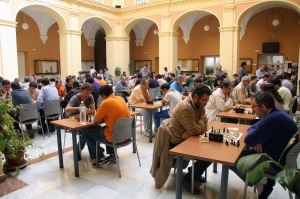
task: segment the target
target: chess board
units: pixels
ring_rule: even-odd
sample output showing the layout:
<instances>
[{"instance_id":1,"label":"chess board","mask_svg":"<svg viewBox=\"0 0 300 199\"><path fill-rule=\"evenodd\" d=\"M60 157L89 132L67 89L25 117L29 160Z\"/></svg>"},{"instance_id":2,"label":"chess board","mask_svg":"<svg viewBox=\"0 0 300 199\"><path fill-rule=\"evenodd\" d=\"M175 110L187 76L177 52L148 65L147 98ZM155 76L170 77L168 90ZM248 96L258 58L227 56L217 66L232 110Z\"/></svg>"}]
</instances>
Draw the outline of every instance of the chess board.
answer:
<instances>
[{"instance_id":1,"label":"chess board","mask_svg":"<svg viewBox=\"0 0 300 199\"><path fill-rule=\"evenodd\" d=\"M232 131L229 127L228 130L228 134L227 132L227 128L224 133L224 131L220 129L220 133L219 133L219 129L213 129L213 130L216 134L222 134L223 136L223 141L224 143L227 139L228 142L232 142L230 141L232 140L236 142L242 137L243 133L237 132ZM206 132L207 136L208 138L209 136L209 135L212 131L212 129L211 129Z\"/></svg>"}]
</instances>

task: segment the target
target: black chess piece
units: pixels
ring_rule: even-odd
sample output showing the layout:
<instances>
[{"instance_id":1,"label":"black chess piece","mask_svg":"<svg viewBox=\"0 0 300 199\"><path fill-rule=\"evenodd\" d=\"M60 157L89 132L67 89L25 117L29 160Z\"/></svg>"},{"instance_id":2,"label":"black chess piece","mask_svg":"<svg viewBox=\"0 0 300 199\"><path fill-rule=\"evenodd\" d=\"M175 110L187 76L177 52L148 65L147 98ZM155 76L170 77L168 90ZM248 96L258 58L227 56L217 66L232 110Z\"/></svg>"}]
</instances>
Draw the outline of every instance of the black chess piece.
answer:
<instances>
[{"instance_id":1,"label":"black chess piece","mask_svg":"<svg viewBox=\"0 0 300 199\"><path fill-rule=\"evenodd\" d=\"M211 131L212 133L214 130L213 125Z\"/></svg>"},{"instance_id":2,"label":"black chess piece","mask_svg":"<svg viewBox=\"0 0 300 199\"><path fill-rule=\"evenodd\" d=\"M77 117L78 121L79 123L80 121L79 117L78 119Z\"/></svg>"},{"instance_id":3,"label":"black chess piece","mask_svg":"<svg viewBox=\"0 0 300 199\"><path fill-rule=\"evenodd\" d=\"M240 145L240 141L238 139L237 144L236 146L239 147Z\"/></svg>"},{"instance_id":4,"label":"black chess piece","mask_svg":"<svg viewBox=\"0 0 300 199\"><path fill-rule=\"evenodd\" d=\"M229 133L228 127L227 129L227 133Z\"/></svg>"},{"instance_id":5,"label":"black chess piece","mask_svg":"<svg viewBox=\"0 0 300 199\"><path fill-rule=\"evenodd\" d=\"M233 139L231 139L231 143L233 146Z\"/></svg>"},{"instance_id":6,"label":"black chess piece","mask_svg":"<svg viewBox=\"0 0 300 199\"><path fill-rule=\"evenodd\" d=\"M204 137L207 137L207 133L206 134L205 132Z\"/></svg>"},{"instance_id":7,"label":"black chess piece","mask_svg":"<svg viewBox=\"0 0 300 199\"><path fill-rule=\"evenodd\" d=\"M237 145L236 144L235 140L234 142L233 140L233 146Z\"/></svg>"},{"instance_id":8,"label":"black chess piece","mask_svg":"<svg viewBox=\"0 0 300 199\"><path fill-rule=\"evenodd\" d=\"M225 128L224 126L223 132L225 133Z\"/></svg>"},{"instance_id":9,"label":"black chess piece","mask_svg":"<svg viewBox=\"0 0 300 199\"><path fill-rule=\"evenodd\" d=\"M228 147L229 145L227 138L225 143Z\"/></svg>"}]
</instances>

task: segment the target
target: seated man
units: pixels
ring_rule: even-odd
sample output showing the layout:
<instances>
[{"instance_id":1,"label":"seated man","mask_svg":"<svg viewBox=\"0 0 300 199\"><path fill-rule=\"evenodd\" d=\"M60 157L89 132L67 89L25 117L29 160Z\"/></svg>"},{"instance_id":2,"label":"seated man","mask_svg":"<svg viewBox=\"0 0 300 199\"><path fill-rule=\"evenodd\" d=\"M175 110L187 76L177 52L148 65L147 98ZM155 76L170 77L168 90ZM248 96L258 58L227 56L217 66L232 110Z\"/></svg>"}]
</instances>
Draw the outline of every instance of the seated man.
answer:
<instances>
[{"instance_id":1,"label":"seated man","mask_svg":"<svg viewBox=\"0 0 300 199\"><path fill-rule=\"evenodd\" d=\"M297 127L295 123L292 118L287 114L277 109L274 102L273 98L270 94L259 92L261 93L257 93L250 98L252 108L256 115L261 118L259 122L250 127L244 141L248 146L252 147L252 150L247 150L243 151L241 157L251 154L260 153L266 153L273 159L278 162L282 152L289 141L297 131ZM271 193L275 184L275 181L270 179L262 179L258 184L257 188L258 190L258 194L260 199L267 198ZM269 170L273 172L278 172L278 171L275 165L271 163ZM282 160L281 164L285 166L285 156L280 159ZM266 159L262 158L258 160L257 164L258 164ZM236 172L236 168L230 168L235 172ZM241 176L242 179L245 179L245 176Z\"/></svg>"},{"instance_id":2,"label":"seated man","mask_svg":"<svg viewBox=\"0 0 300 199\"><path fill-rule=\"evenodd\" d=\"M20 88L22 87L20 85L18 82L13 82L11 83L12 93L11 91L12 103L16 106L22 104L30 104L32 103L30 95L28 91ZM32 139L35 137L34 133L32 129L32 124L27 124L25 125L30 138ZM20 123L14 122L14 128L17 130L21 131L19 124ZM14 115L14 120L18 121L18 114Z\"/></svg>"},{"instance_id":3,"label":"seated man","mask_svg":"<svg viewBox=\"0 0 300 199\"><path fill-rule=\"evenodd\" d=\"M154 88L159 87L159 82L155 79L154 78L153 74L152 76L151 74L148 78L149 82L149 88Z\"/></svg>"},{"instance_id":4,"label":"seated man","mask_svg":"<svg viewBox=\"0 0 300 199\"><path fill-rule=\"evenodd\" d=\"M55 87L57 88L59 97L64 97L66 93L65 91L65 87L63 85L61 80L56 80L55 83Z\"/></svg>"},{"instance_id":5,"label":"seated man","mask_svg":"<svg viewBox=\"0 0 300 199\"><path fill-rule=\"evenodd\" d=\"M248 91L246 87L247 87L250 82L250 77L246 76L244 76L239 84L233 89L233 93L232 93L234 101L234 104L244 104L244 102L248 97Z\"/></svg>"},{"instance_id":6,"label":"seated man","mask_svg":"<svg viewBox=\"0 0 300 199\"><path fill-rule=\"evenodd\" d=\"M122 76L118 82L117 83L115 89L115 95L118 96L122 96L120 97L124 98L125 102L127 102L127 98L126 97L130 95L128 92L123 92L123 95L121 91L120 93L120 90L129 89L129 87L127 83L127 79L126 76Z\"/></svg>"},{"instance_id":7,"label":"seated man","mask_svg":"<svg viewBox=\"0 0 300 199\"><path fill-rule=\"evenodd\" d=\"M251 76L251 81L249 85L248 86L248 92L250 96L251 96L258 92L258 89L256 83L257 85L257 77L255 76Z\"/></svg>"},{"instance_id":8,"label":"seated man","mask_svg":"<svg viewBox=\"0 0 300 199\"><path fill-rule=\"evenodd\" d=\"M180 93L181 93L185 90L184 89L182 85L184 80L183 76L179 75L178 77L177 75L176 81L174 81L171 85L170 83L170 88L179 92Z\"/></svg>"},{"instance_id":9,"label":"seated man","mask_svg":"<svg viewBox=\"0 0 300 199\"><path fill-rule=\"evenodd\" d=\"M177 104L177 106L173 109L172 116L170 120L169 127L171 131L169 135L170 139L170 144L174 146L182 142L190 136L200 135L207 131L207 117L205 114L205 110L204 108L207 104L209 100L211 94L211 90L205 85L201 86L197 86L194 90L191 96ZM188 169L189 172L184 176L183 184L190 193L191 191L191 177L192 169L190 166ZM203 181L201 176L203 172L198 166L203 161L197 160L195 163L195 170L194 177L195 181ZM200 193L199 189L195 187L194 189L194 193Z\"/></svg>"},{"instance_id":10,"label":"seated man","mask_svg":"<svg viewBox=\"0 0 300 199\"><path fill-rule=\"evenodd\" d=\"M87 82L81 86L80 92L74 95L69 101L65 109L65 111L67 114L67 116L73 116L78 115L80 114L79 109L81 102L82 100L87 109L86 111L86 115L90 115L95 113L95 105L93 96L91 94L93 90L93 88L91 84ZM80 137L80 144L81 150L84 148L86 141L81 135ZM80 154L78 157L79 161L81 158Z\"/></svg>"},{"instance_id":11,"label":"seated man","mask_svg":"<svg viewBox=\"0 0 300 199\"><path fill-rule=\"evenodd\" d=\"M277 78L274 78L271 82L275 87L279 94L282 98L284 102L284 106L287 107L288 107L290 102L292 99L292 95L289 89L285 87L282 86L280 79L276 77Z\"/></svg>"},{"instance_id":12,"label":"seated man","mask_svg":"<svg viewBox=\"0 0 300 199\"><path fill-rule=\"evenodd\" d=\"M42 127L46 133L47 129L44 115L44 102L54 100L58 100L59 98L57 88L51 85L49 79L47 78L43 78L41 82L42 86L42 87L39 94L37 99L36 102L39 103L40 109L39 111L41 116L41 121ZM51 132L55 131L55 129L54 125L50 125L50 121L51 121L50 119L47 121L50 126L50 130ZM39 129L39 134L42 134L42 129Z\"/></svg>"},{"instance_id":13,"label":"seated man","mask_svg":"<svg viewBox=\"0 0 300 199\"><path fill-rule=\"evenodd\" d=\"M139 85L138 85L133 89L129 99L129 104L133 104L142 103L146 101L147 100L151 100L150 93L149 95L148 89L149 83L147 78L142 78ZM149 122L150 118L149 117L149 113L144 109L140 109L136 108L135 110L138 112L142 113L143 117L144 129L144 134L145 136L149 136Z\"/></svg>"},{"instance_id":14,"label":"seated man","mask_svg":"<svg viewBox=\"0 0 300 199\"><path fill-rule=\"evenodd\" d=\"M217 117L216 115L221 112L226 111L233 107L233 103L231 91L232 89L232 83L228 81L224 80L220 85L220 88L213 92L205 108L205 111L207 115L208 119L208 123L210 123L212 121L221 121L221 118ZM238 122L236 121L230 121L231 122ZM223 121L223 119L225 120L225 118L222 118ZM226 122L230 122L228 121L226 121Z\"/></svg>"},{"instance_id":15,"label":"seated man","mask_svg":"<svg viewBox=\"0 0 300 199\"><path fill-rule=\"evenodd\" d=\"M28 89L29 92L31 97L32 103L36 103L36 101L40 91L37 87L37 83L33 81L34 82L30 82Z\"/></svg>"},{"instance_id":16,"label":"seated man","mask_svg":"<svg viewBox=\"0 0 300 199\"><path fill-rule=\"evenodd\" d=\"M96 158L96 140L107 142L112 142L112 132L114 124L118 118L130 118L130 113L126 104L124 100L120 97L114 95L112 87L108 85L103 85L100 89L99 93L103 100L96 113L94 118L94 122L101 123L105 122L106 126L102 127L98 125L86 128L80 131L84 133L82 135L87 141L89 153L92 160ZM105 158L103 151L99 146L98 148L98 154L100 154L100 159L97 166L96 162L92 164L94 168L106 164L108 164L110 160L115 160L116 158L112 147L106 146L106 152L111 155Z\"/></svg>"},{"instance_id":17,"label":"seated man","mask_svg":"<svg viewBox=\"0 0 300 199\"><path fill-rule=\"evenodd\" d=\"M164 97L162 100L162 105L165 105L169 103L170 108L156 113L154 114L155 128L154 130L157 131L157 130L160 125L160 118L170 118L172 114L172 112L175 106L181 101L182 101L182 98L179 92L171 89L168 83L164 83L160 88L162 90Z\"/></svg>"},{"instance_id":18,"label":"seated man","mask_svg":"<svg viewBox=\"0 0 300 199\"><path fill-rule=\"evenodd\" d=\"M256 86L258 91L261 91L261 86L268 83L269 81L269 75L267 74L265 74L262 79L261 78L258 82L257 80Z\"/></svg>"}]
</instances>

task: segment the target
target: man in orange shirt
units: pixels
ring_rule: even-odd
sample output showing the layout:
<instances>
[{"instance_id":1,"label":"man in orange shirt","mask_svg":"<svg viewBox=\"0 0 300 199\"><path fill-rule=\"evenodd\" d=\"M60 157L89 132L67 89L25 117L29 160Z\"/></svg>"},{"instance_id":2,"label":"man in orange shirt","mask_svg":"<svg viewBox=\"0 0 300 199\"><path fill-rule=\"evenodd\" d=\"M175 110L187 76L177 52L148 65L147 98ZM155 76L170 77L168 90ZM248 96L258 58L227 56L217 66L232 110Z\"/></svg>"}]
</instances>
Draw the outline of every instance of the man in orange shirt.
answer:
<instances>
[{"instance_id":1,"label":"man in orange shirt","mask_svg":"<svg viewBox=\"0 0 300 199\"><path fill-rule=\"evenodd\" d=\"M83 132L82 137L86 138L90 157L92 160L96 158L96 140L108 142L112 142L112 133L113 127L118 118L129 118L130 114L129 110L123 98L119 96L114 96L112 87L108 85L103 85L100 89L99 93L103 100L96 113L94 118L94 122L101 123L105 122L107 126L103 127L99 126L99 125L83 129L82 132ZM107 154L111 154L107 157L105 157L100 147L98 147L100 156L99 161L97 166L96 162L92 164L94 168L95 167L107 164L112 160L116 160L113 148L106 145Z\"/></svg>"},{"instance_id":2,"label":"man in orange shirt","mask_svg":"<svg viewBox=\"0 0 300 199\"><path fill-rule=\"evenodd\" d=\"M64 97L65 95L65 89L63 85L62 86L62 81L60 80L56 80L55 82L55 86L58 90L58 93L59 97Z\"/></svg>"}]
</instances>

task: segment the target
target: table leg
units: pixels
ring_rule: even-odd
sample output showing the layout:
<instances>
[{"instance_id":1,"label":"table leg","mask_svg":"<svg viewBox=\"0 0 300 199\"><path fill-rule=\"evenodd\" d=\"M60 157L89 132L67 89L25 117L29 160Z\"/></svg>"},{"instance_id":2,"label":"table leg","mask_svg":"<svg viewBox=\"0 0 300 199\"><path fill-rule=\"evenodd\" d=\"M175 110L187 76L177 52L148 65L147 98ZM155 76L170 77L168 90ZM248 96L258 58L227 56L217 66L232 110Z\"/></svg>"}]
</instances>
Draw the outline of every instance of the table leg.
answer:
<instances>
[{"instance_id":1,"label":"table leg","mask_svg":"<svg viewBox=\"0 0 300 199\"><path fill-rule=\"evenodd\" d=\"M133 117L132 126L133 132L133 136L132 134L133 140L133 153L136 153L136 147L135 149L136 143L136 120L134 115Z\"/></svg>"},{"instance_id":2,"label":"table leg","mask_svg":"<svg viewBox=\"0 0 300 199\"><path fill-rule=\"evenodd\" d=\"M62 149L61 134L61 128L58 126L56 126L57 132L57 144L58 148L59 162L59 166L60 168L64 168L63 161L62 153Z\"/></svg>"},{"instance_id":3,"label":"table leg","mask_svg":"<svg viewBox=\"0 0 300 199\"><path fill-rule=\"evenodd\" d=\"M182 178L183 162L183 157L181 156L177 156L176 167L177 165L176 181L176 199L181 199L182 197Z\"/></svg>"},{"instance_id":4,"label":"table leg","mask_svg":"<svg viewBox=\"0 0 300 199\"><path fill-rule=\"evenodd\" d=\"M78 148L77 143L76 131L72 131L72 135L73 149L74 166L75 177L79 177L79 173L78 158L78 150L77 152Z\"/></svg>"},{"instance_id":5,"label":"table leg","mask_svg":"<svg viewBox=\"0 0 300 199\"><path fill-rule=\"evenodd\" d=\"M224 165L223 163L222 168L221 180L220 191L220 197L218 198L222 199L226 199L227 197L227 193L228 181L229 167L228 165Z\"/></svg>"},{"instance_id":6,"label":"table leg","mask_svg":"<svg viewBox=\"0 0 300 199\"><path fill-rule=\"evenodd\" d=\"M152 134L153 136L152 131L152 114L153 116L151 109L149 112L148 110L149 116L149 121L150 119L149 126L149 143L152 143Z\"/></svg>"},{"instance_id":7,"label":"table leg","mask_svg":"<svg viewBox=\"0 0 300 199\"><path fill-rule=\"evenodd\" d=\"M217 173L217 163L214 162L213 165L213 173Z\"/></svg>"}]
</instances>

